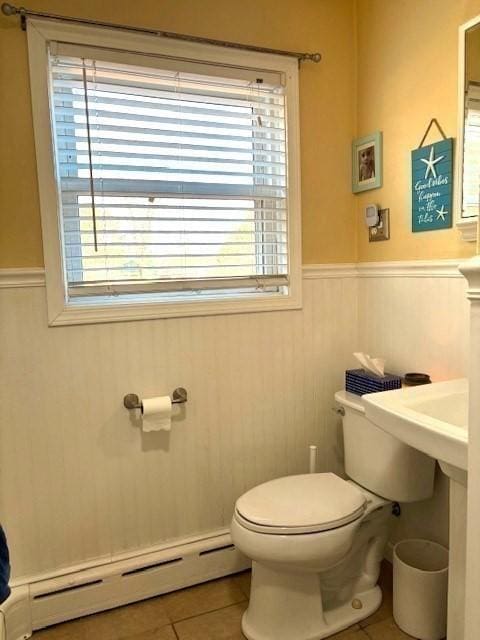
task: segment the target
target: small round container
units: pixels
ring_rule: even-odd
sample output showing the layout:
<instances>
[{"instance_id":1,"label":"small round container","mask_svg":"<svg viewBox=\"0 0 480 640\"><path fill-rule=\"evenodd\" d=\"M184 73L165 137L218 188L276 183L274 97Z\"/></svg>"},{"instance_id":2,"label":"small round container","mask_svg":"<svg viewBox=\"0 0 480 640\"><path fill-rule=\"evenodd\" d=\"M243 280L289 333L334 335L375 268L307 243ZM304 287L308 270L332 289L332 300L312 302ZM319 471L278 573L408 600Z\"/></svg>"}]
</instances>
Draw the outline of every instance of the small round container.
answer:
<instances>
[{"instance_id":1,"label":"small round container","mask_svg":"<svg viewBox=\"0 0 480 640\"><path fill-rule=\"evenodd\" d=\"M404 377L404 382L403 380L405 386L418 386L432 383L430 377L428 374L420 373L406 373Z\"/></svg>"},{"instance_id":2,"label":"small round container","mask_svg":"<svg viewBox=\"0 0 480 640\"><path fill-rule=\"evenodd\" d=\"M393 614L396 623L404 632L420 640L440 640L446 637L448 577L448 563L449 553L447 549L441 545L427 540L417 539L410 539L399 542L394 548L393 556L394 562Z\"/></svg>"}]
</instances>

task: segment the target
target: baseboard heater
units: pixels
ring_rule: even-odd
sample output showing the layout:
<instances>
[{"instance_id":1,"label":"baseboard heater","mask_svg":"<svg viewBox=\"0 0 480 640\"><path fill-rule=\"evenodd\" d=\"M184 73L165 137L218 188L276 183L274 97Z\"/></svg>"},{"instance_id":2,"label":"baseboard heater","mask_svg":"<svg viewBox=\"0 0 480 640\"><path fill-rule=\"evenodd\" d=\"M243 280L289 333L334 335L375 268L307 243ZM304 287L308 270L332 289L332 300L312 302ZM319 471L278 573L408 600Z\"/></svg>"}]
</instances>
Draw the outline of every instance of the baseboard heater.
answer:
<instances>
[{"instance_id":1,"label":"baseboard heater","mask_svg":"<svg viewBox=\"0 0 480 640\"><path fill-rule=\"evenodd\" d=\"M130 558L113 559L108 563L44 580L33 581L12 590L12 604L8 605L10 598L1 606L0 612L5 618L6 640L18 640L28 638L33 631L58 623L148 598L244 570L250 567L250 562L232 545L229 533L225 531L211 535L180 541L138 554ZM23 623L19 624L18 611L20 605Z\"/></svg>"}]
</instances>

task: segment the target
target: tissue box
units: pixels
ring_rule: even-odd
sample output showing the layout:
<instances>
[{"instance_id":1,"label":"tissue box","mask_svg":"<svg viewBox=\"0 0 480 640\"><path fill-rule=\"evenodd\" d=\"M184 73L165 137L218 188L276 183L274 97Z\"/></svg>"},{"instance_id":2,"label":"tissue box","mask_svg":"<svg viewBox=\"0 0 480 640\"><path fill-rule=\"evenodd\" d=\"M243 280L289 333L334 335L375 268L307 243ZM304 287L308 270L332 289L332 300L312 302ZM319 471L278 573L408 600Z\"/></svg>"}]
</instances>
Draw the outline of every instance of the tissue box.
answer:
<instances>
[{"instance_id":1,"label":"tissue box","mask_svg":"<svg viewBox=\"0 0 480 640\"><path fill-rule=\"evenodd\" d=\"M362 395L401 388L401 379L399 376L387 374L383 377L377 377L372 374L361 369L355 369L346 371L345 387L348 392L358 395Z\"/></svg>"}]
</instances>

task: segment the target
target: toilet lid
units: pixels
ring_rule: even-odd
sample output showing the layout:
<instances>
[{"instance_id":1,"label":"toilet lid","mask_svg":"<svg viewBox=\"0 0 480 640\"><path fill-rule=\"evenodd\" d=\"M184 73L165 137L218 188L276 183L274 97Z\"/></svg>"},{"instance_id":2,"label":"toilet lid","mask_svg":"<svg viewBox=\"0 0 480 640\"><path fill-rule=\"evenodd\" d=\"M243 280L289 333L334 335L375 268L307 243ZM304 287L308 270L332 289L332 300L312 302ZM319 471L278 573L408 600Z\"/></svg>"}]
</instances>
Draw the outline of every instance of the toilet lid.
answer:
<instances>
[{"instance_id":1,"label":"toilet lid","mask_svg":"<svg viewBox=\"0 0 480 640\"><path fill-rule=\"evenodd\" d=\"M359 489L332 473L320 473L284 477L270 481L253 488L238 499L236 505L236 516L245 527L260 532L290 534L321 532L339 527L358 519L364 512L366 505L366 497Z\"/></svg>"}]
</instances>

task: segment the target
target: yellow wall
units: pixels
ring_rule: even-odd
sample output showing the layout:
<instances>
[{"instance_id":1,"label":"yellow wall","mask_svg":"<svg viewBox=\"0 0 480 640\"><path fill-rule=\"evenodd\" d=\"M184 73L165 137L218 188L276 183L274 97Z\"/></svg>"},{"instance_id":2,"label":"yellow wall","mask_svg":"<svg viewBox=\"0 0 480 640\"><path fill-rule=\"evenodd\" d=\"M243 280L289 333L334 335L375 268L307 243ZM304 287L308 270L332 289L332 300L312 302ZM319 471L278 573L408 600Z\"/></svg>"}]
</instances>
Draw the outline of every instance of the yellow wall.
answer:
<instances>
[{"instance_id":1,"label":"yellow wall","mask_svg":"<svg viewBox=\"0 0 480 640\"><path fill-rule=\"evenodd\" d=\"M473 245L461 241L457 229L411 234L410 151L417 146L431 117L437 117L448 135L456 137L457 115L457 50L459 25L480 13L480 0L241 0L140 0L132 5L130 0L83 1L79 0L29 0L29 8L178 31L287 49L321 51L324 59L319 65L305 64L300 72L301 104L303 263L314 263L467 257L474 252ZM0 267L38 266L43 264L25 36L15 19L0 18ZM384 188L355 196L351 194L350 144L353 137L379 130L384 132ZM391 241L383 243L369 244L363 221L363 207L372 201L391 209Z\"/></svg>"},{"instance_id":2,"label":"yellow wall","mask_svg":"<svg viewBox=\"0 0 480 640\"><path fill-rule=\"evenodd\" d=\"M355 81L354 0L204 0L103 0L28 0L28 8L122 23L163 29L286 49L321 51L325 59L320 65L304 64L300 74L301 96L301 135L303 238L303 262L309 263L354 261L356 253L352 195L350 189L350 143L354 133L355 99ZM43 262L25 35L19 28L17 20L1 16L0 24L0 267L41 266Z\"/></svg>"},{"instance_id":3,"label":"yellow wall","mask_svg":"<svg viewBox=\"0 0 480 640\"><path fill-rule=\"evenodd\" d=\"M410 151L417 147L431 118L436 116L448 136L457 137L457 94L458 26L480 13L480 0L358 0L357 10L358 40L358 134L363 135L382 129L384 138L384 187L356 196L359 261L447 258L470 256L474 253L474 245L461 241L457 229L412 234L411 226ZM391 241L382 243L368 243L368 235L362 220L364 207L371 201L390 208L391 224Z\"/></svg>"}]
</instances>

